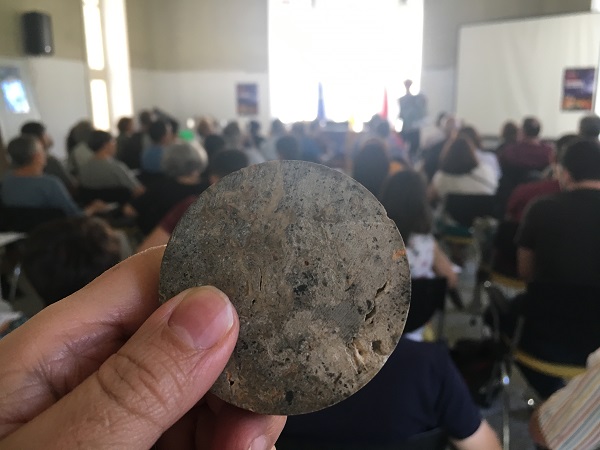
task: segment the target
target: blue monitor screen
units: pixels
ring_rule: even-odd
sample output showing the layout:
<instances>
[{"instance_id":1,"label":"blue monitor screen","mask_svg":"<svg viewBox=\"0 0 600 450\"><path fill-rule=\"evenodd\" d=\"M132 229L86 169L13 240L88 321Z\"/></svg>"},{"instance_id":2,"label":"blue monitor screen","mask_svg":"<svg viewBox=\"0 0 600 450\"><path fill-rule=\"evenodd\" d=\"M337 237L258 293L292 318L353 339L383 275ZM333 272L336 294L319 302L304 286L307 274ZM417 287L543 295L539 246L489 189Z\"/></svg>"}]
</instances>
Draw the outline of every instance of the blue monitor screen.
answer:
<instances>
[{"instance_id":1,"label":"blue monitor screen","mask_svg":"<svg viewBox=\"0 0 600 450\"><path fill-rule=\"evenodd\" d=\"M6 78L0 83L7 108L10 112L20 114L25 114L30 112L30 107L22 81L16 78Z\"/></svg>"}]
</instances>

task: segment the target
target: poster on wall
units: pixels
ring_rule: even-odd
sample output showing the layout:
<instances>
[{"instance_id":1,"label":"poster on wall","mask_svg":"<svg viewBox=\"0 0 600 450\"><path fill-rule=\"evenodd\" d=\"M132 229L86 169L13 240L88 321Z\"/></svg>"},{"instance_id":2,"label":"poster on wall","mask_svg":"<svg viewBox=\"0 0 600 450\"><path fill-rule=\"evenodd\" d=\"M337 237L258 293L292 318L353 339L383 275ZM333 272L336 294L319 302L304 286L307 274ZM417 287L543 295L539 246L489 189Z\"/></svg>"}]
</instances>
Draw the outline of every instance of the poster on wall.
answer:
<instances>
[{"instance_id":1,"label":"poster on wall","mask_svg":"<svg viewBox=\"0 0 600 450\"><path fill-rule=\"evenodd\" d=\"M239 83L236 88L237 110L238 115L243 116L252 116L258 114L258 85L255 83Z\"/></svg>"},{"instance_id":2,"label":"poster on wall","mask_svg":"<svg viewBox=\"0 0 600 450\"><path fill-rule=\"evenodd\" d=\"M593 67L591 68L568 68L564 70L563 85L562 110L567 111L591 111L593 107L593 103L596 71Z\"/></svg>"}]
</instances>

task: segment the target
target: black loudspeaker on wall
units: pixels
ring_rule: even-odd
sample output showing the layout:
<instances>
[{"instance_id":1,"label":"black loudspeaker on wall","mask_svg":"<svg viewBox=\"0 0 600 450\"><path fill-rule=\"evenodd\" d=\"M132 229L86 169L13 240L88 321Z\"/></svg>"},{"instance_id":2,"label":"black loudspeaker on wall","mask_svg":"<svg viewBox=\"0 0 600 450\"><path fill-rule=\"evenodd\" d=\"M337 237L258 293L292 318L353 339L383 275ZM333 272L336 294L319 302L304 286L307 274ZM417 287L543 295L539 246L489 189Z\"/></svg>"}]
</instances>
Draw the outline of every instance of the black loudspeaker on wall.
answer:
<instances>
[{"instance_id":1,"label":"black loudspeaker on wall","mask_svg":"<svg viewBox=\"0 0 600 450\"><path fill-rule=\"evenodd\" d=\"M25 53L29 55L52 55L54 52L52 25L50 16L44 13L38 12L29 12L22 15L22 26L24 46Z\"/></svg>"}]
</instances>

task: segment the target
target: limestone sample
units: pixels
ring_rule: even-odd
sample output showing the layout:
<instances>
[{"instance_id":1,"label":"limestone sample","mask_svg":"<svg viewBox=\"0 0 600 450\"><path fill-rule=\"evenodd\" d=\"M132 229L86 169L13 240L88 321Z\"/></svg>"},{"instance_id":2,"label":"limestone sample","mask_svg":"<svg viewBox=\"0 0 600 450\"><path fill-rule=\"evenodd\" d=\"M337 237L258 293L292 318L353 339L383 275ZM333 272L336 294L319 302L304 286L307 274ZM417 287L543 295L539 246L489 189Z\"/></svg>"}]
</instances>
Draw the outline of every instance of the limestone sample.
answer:
<instances>
[{"instance_id":1,"label":"limestone sample","mask_svg":"<svg viewBox=\"0 0 600 450\"><path fill-rule=\"evenodd\" d=\"M189 209L176 228L167 247L161 268L160 297L162 302L193 286L213 285L226 293L236 308L240 322L239 341L227 366L211 391L225 401L245 409L264 414L292 415L316 411L345 399L362 387L379 371L400 338L408 312L410 293L410 273L401 236L381 205L364 187L349 177L320 165L297 161L273 161L243 169L226 177L203 193Z\"/></svg>"}]
</instances>

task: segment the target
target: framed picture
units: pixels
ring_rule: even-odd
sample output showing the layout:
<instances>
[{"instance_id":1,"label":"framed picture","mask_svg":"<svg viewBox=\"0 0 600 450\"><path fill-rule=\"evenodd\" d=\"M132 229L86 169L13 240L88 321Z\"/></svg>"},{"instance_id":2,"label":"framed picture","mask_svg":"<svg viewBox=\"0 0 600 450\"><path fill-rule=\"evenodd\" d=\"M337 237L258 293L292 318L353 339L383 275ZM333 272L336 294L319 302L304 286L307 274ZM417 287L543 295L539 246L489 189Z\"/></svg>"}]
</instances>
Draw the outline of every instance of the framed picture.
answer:
<instances>
[{"instance_id":1,"label":"framed picture","mask_svg":"<svg viewBox=\"0 0 600 450\"><path fill-rule=\"evenodd\" d=\"M564 72L563 83L562 111L591 111L593 107L593 103L595 91L595 84L596 68L566 68Z\"/></svg>"},{"instance_id":2,"label":"framed picture","mask_svg":"<svg viewBox=\"0 0 600 450\"><path fill-rule=\"evenodd\" d=\"M258 114L258 85L255 83L238 83L236 88L237 110L238 115L243 116L254 116Z\"/></svg>"}]
</instances>

